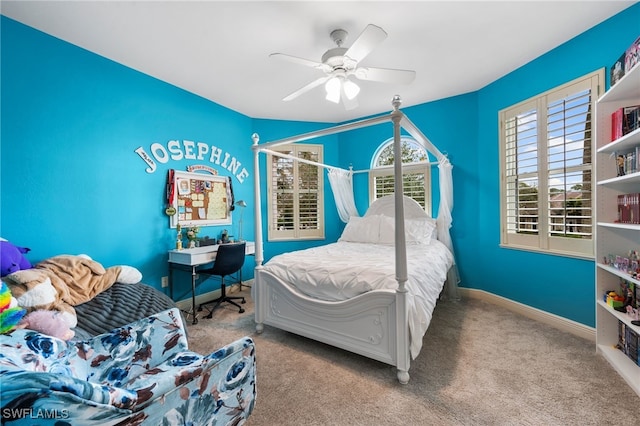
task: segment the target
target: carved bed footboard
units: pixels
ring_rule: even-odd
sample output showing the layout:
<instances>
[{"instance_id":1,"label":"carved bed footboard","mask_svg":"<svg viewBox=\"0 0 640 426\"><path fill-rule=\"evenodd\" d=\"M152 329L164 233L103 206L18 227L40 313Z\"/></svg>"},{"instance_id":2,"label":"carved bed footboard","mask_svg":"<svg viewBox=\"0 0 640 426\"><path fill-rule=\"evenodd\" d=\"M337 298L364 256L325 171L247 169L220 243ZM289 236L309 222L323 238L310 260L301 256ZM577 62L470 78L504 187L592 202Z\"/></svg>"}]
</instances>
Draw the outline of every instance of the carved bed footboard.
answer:
<instances>
[{"instance_id":1,"label":"carved bed footboard","mask_svg":"<svg viewBox=\"0 0 640 426\"><path fill-rule=\"evenodd\" d=\"M365 293L348 300L337 302L329 302L311 298L303 294L270 273L261 269L257 269L253 288L255 301L256 329L260 334L265 324L325 343L376 360L398 367L398 378L402 384L409 381L409 345L407 339L408 333L398 333L398 320L397 299L406 297L406 293L399 293L393 290L378 290ZM406 319L399 323L401 328L408 328Z\"/></svg>"}]
</instances>

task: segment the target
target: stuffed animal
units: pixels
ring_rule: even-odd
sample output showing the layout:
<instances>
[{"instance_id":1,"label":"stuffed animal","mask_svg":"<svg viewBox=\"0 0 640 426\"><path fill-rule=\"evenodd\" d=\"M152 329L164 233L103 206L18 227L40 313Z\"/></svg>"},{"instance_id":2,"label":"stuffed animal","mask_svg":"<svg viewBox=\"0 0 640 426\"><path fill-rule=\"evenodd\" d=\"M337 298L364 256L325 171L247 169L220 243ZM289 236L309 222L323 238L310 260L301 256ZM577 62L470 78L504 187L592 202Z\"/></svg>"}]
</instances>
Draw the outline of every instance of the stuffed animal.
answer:
<instances>
[{"instance_id":1,"label":"stuffed animal","mask_svg":"<svg viewBox=\"0 0 640 426\"><path fill-rule=\"evenodd\" d=\"M98 294L109 288L116 282L131 284L140 282L142 275L137 269L126 265L113 266L105 269L101 264L84 255L76 256L62 255L47 259L37 264L31 269L19 271L7 275L4 279L19 305L29 312L37 310L55 310L61 312L62 317L70 328L74 328L77 324L77 319L74 307L92 299Z\"/></svg>"},{"instance_id":2,"label":"stuffed animal","mask_svg":"<svg viewBox=\"0 0 640 426\"><path fill-rule=\"evenodd\" d=\"M17 300L13 297L9 289L5 283L1 281L0 292L0 334L8 333L14 329L26 313L26 310L18 306Z\"/></svg>"},{"instance_id":3,"label":"stuffed animal","mask_svg":"<svg viewBox=\"0 0 640 426\"><path fill-rule=\"evenodd\" d=\"M49 276L43 271L39 269L34 268L26 270L19 271L9 275L4 278L10 289L17 301L18 305L30 312L37 310L54 310L60 312L62 318L70 328L74 328L77 324L77 317L74 307L64 300L65 297L68 301L68 293L63 287L62 298L58 290L53 284Z\"/></svg>"},{"instance_id":4,"label":"stuffed animal","mask_svg":"<svg viewBox=\"0 0 640 426\"><path fill-rule=\"evenodd\" d=\"M75 332L70 328L65 320L58 311L46 310L36 310L29 313L20 321L19 326L21 328L25 328L64 340L69 340L75 336Z\"/></svg>"},{"instance_id":5,"label":"stuffed animal","mask_svg":"<svg viewBox=\"0 0 640 426\"><path fill-rule=\"evenodd\" d=\"M16 246L5 240L0 240L0 277L3 277L9 274L17 271L31 268L32 266L28 259L24 255L31 250L28 248Z\"/></svg>"}]
</instances>

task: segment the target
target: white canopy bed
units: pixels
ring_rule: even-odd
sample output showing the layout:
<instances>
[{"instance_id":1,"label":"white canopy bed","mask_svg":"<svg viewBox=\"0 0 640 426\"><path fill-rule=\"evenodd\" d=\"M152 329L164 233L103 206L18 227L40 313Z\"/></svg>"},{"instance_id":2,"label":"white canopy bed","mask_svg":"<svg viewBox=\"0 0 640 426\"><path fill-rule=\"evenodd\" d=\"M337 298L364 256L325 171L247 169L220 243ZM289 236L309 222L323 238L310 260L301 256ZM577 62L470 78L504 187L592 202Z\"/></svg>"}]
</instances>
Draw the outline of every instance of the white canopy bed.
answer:
<instances>
[{"instance_id":1,"label":"white canopy bed","mask_svg":"<svg viewBox=\"0 0 640 426\"><path fill-rule=\"evenodd\" d=\"M456 299L458 278L449 231L451 224L451 211L453 203L451 166L448 160L399 109L400 97L393 98L393 110L390 114L258 145L258 136L254 134L255 222L255 281L251 291L255 306L256 331L262 332L265 324L316 340L395 366L399 383L408 384L410 361L420 353L423 336L430 322L433 309L446 281L444 295ZM374 201L363 217L349 217L349 212L356 210L352 192L332 185L342 221L348 221L339 242L304 250L275 256L263 265L263 246L259 154L281 155L270 148L389 122L393 122L394 158L401 158L401 128L436 157L439 170L440 200L437 220L432 219L417 202L403 195L403 179L394 179L394 194ZM402 162L395 161L394 176L402 176Z\"/></svg>"}]
</instances>

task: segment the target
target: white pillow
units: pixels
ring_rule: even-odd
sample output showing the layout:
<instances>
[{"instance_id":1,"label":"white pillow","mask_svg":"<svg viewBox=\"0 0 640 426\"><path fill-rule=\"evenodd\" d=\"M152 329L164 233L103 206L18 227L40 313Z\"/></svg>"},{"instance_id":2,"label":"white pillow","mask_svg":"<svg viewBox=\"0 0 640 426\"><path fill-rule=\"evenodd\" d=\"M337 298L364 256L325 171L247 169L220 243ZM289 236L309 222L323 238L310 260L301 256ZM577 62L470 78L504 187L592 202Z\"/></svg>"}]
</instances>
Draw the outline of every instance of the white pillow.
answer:
<instances>
[{"instance_id":1,"label":"white pillow","mask_svg":"<svg viewBox=\"0 0 640 426\"><path fill-rule=\"evenodd\" d=\"M431 218L423 218L419 219L411 219L405 220L405 228L406 242L412 244L429 244L436 234L436 221ZM395 219L384 215L381 220L380 229L380 236L379 240L381 244L395 244Z\"/></svg>"},{"instance_id":2,"label":"white pillow","mask_svg":"<svg viewBox=\"0 0 640 426\"><path fill-rule=\"evenodd\" d=\"M436 228L435 223L429 218L425 219L412 219L405 221L405 225L406 239L407 243L426 244L430 244L434 232Z\"/></svg>"},{"instance_id":3,"label":"white pillow","mask_svg":"<svg viewBox=\"0 0 640 426\"><path fill-rule=\"evenodd\" d=\"M341 236L338 241L352 242L371 243L377 244L379 242L380 216L375 215L373 216L361 217L351 216Z\"/></svg>"}]
</instances>

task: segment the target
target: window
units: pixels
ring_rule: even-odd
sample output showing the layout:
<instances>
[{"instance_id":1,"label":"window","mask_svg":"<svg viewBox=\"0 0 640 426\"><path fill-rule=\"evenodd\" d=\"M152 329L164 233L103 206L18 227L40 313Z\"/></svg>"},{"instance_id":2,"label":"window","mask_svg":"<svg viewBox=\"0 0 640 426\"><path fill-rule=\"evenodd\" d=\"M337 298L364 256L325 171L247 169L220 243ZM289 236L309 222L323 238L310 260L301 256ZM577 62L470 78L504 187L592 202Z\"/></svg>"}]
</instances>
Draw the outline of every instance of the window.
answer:
<instances>
[{"instance_id":1,"label":"window","mask_svg":"<svg viewBox=\"0 0 640 426\"><path fill-rule=\"evenodd\" d=\"M321 167L301 161L294 160L297 158L318 163L323 161L323 145L299 144L275 147L273 150L288 155L288 157L281 157L269 154L267 158L270 172L267 177L268 193L268 240L317 239L324 238L324 227L323 176Z\"/></svg>"},{"instance_id":2,"label":"window","mask_svg":"<svg viewBox=\"0 0 640 426\"><path fill-rule=\"evenodd\" d=\"M500 134L501 212L501 246L566 255L589 257L593 255L592 188L592 122L599 83L604 81L603 71L598 71L499 112Z\"/></svg>"},{"instance_id":3,"label":"window","mask_svg":"<svg viewBox=\"0 0 640 426\"><path fill-rule=\"evenodd\" d=\"M403 194L415 199L426 211L431 212L430 169L429 160L427 151L412 138L402 137L401 142L403 169ZM383 143L374 155L369 176L370 202L383 196L394 193L394 165L393 139L391 138Z\"/></svg>"}]
</instances>

